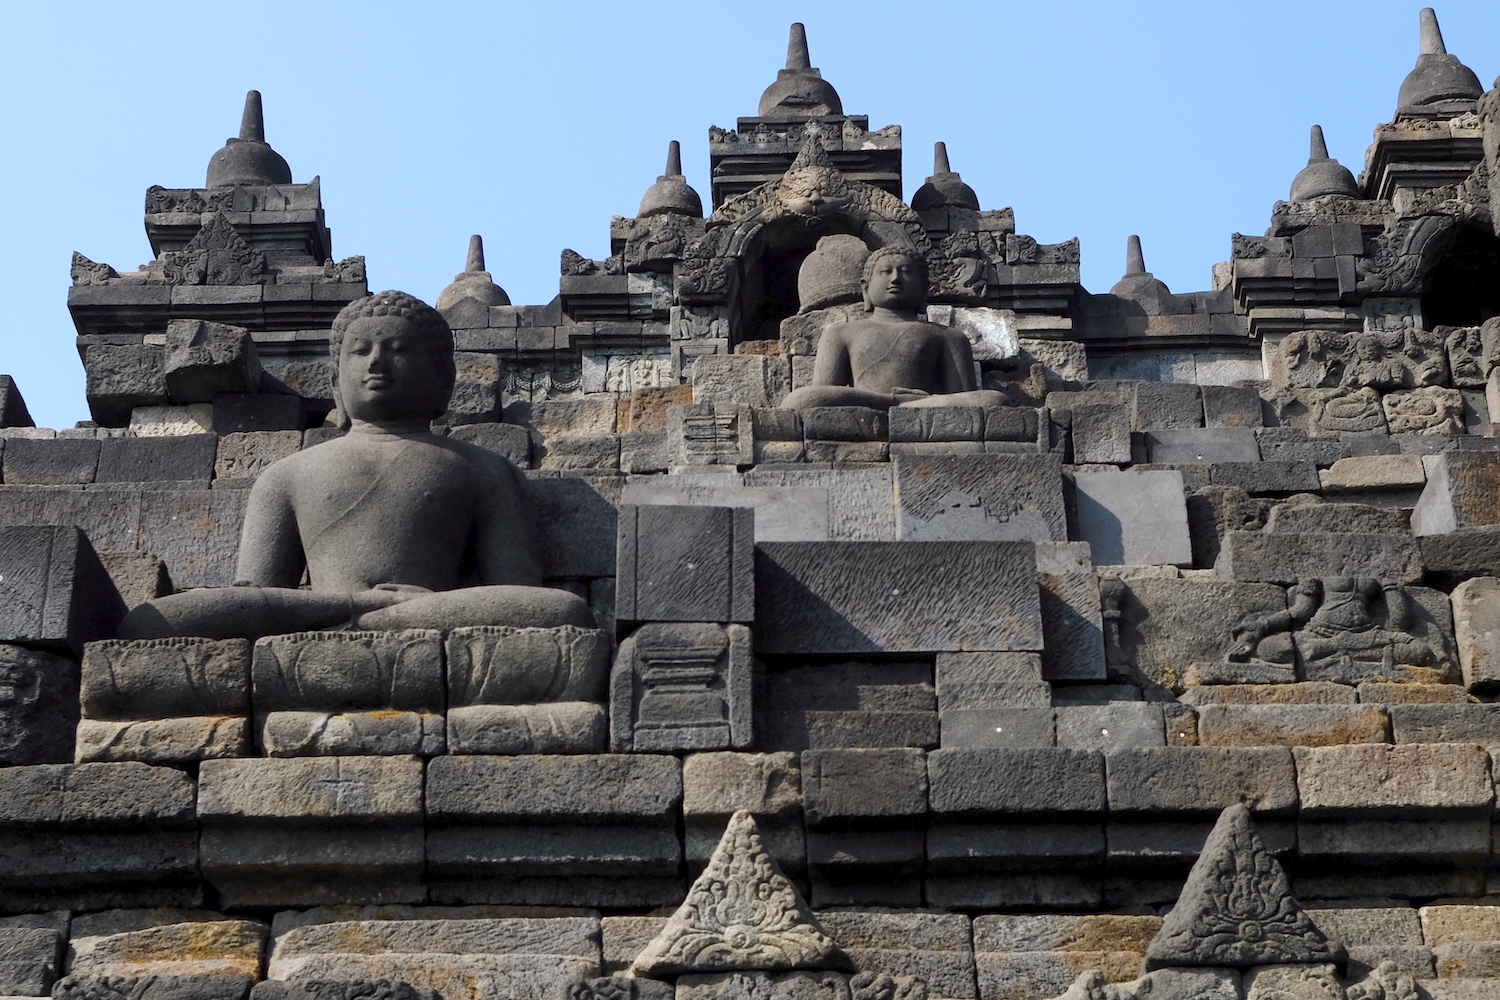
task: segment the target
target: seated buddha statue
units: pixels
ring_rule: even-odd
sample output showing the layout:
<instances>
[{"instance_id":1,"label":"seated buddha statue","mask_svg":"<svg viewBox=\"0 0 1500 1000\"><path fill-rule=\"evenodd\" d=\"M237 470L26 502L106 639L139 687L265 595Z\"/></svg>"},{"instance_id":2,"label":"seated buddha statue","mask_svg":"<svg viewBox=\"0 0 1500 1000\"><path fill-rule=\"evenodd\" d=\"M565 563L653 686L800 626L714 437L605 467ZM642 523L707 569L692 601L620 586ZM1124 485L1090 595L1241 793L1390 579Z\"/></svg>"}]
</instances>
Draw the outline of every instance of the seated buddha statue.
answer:
<instances>
[{"instance_id":1,"label":"seated buddha statue","mask_svg":"<svg viewBox=\"0 0 1500 1000\"><path fill-rule=\"evenodd\" d=\"M196 589L154 599L131 610L119 629L123 639L187 636L254 639L265 635L345 627L373 630L491 625L595 627L588 604L569 592L543 587L537 529L525 479L507 459L480 447L434 434L430 422L446 410L455 382L452 332L439 312L404 292L386 291L349 304L334 320L330 340L333 392L344 435L275 462L263 472L251 490L240 541L236 582L233 587Z\"/></svg>"},{"instance_id":2,"label":"seated buddha statue","mask_svg":"<svg viewBox=\"0 0 1500 1000\"><path fill-rule=\"evenodd\" d=\"M919 320L918 313L925 309L928 286L927 262L919 253L900 247L883 247L871 253L865 263L861 285L867 316L825 327L818 343L812 383L789 393L780 406L789 409L835 406L859 406L884 409L894 406L1003 406L1009 401L1000 391L977 389L971 346L962 331Z\"/></svg>"}]
</instances>

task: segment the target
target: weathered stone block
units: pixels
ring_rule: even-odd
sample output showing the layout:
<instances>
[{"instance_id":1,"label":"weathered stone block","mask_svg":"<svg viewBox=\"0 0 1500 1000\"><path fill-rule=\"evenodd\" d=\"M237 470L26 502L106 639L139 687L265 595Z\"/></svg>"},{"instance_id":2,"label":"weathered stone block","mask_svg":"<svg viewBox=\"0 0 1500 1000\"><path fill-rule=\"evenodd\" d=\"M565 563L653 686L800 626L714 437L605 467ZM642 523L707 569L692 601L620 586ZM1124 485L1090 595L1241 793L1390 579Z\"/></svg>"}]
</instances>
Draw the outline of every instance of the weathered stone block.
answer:
<instances>
[{"instance_id":1,"label":"weathered stone block","mask_svg":"<svg viewBox=\"0 0 1500 1000\"><path fill-rule=\"evenodd\" d=\"M1490 693L1500 688L1500 579L1487 576L1464 581L1452 590L1451 599L1457 652L1466 688L1477 693Z\"/></svg>"},{"instance_id":2,"label":"weathered stone block","mask_svg":"<svg viewBox=\"0 0 1500 1000\"><path fill-rule=\"evenodd\" d=\"M254 393L259 385L261 369L255 344L248 330L241 327L193 319L171 320L167 325L163 369L168 395L175 404L211 402L215 396L230 393Z\"/></svg>"},{"instance_id":3,"label":"weathered stone block","mask_svg":"<svg viewBox=\"0 0 1500 1000\"><path fill-rule=\"evenodd\" d=\"M915 977L926 983L929 995L956 998L975 998L974 962L970 940L969 918L962 914L916 913L895 913L849 910L827 910L815 915L823 927L860 969L866 972Z\"/></svg>"},{"instance_id":4,"label":"weathered stone block","mask_svg":"<svg viewBox=\"0 0 1500 1000\"><path fill-rule=\"evenodd\" d=\"M1120 464L1131 462L1131 429L1125 418L1120 401L1106 395L1086 392L1065 394L1081 398L1066 401L1061 408L1071 414L1071 437L1074 462L1078 464ZM1047 404L1056 415L1061 407L1052 400L1058 393L1048 393Z\"/></svg>"},{"instance_id":5,"label":"weathered stone block","mask_svg":"<svg viewBox=\"0 0 1500 1000\"><path fill-rule=\"evenodd\" d=\"M754 562L755 520L753 508L693 506L625 505L620 509L617 551L616 618L618 622L749 622L754 620Z\"/></svg>"},{"instance_id":6,"label":"weathered stone block","mask_svg":"<svg viewBox=\"0 0 1500 1000\"><path fill-rule=\"evenodd\" d=\"M196 814L206 822L237 822L261 820L310 824L343 823L409 824L421 821L423 765L416 757L372 756L331 758L303 758L216 760L205 761L200 770Z\"/></svg>"},{"instance_id":7,"label":"weathered stone block","mask_svg":"<svg viewBox=\"0 0 1500 1000\"><path fill-rule=\"evenodd\" d=\"M1445 452L1422 459L1427 482L1412 514L1412 530L1417 535L1445 534L1456 530L1500 523L1500 454L1477 452Z\"/></svg>"},{"instance_id":8,"label":"weathered stone block","mask_svg":"<svg viewBox=\"0 0 1500 1000\"><path fill-rule=\"evenodd\" d=\"M0 706L0 763L10 766L66 762L72 759L72 737L78 718L78 668L74 661L45 652L12 645L0 644L0 691L8 694L6 703Z\"/></svg>"},{"instance_id":9,"label":"weathered stone block","mask_svg":"<svg viewBox=\"0 0 1500 1000\"><path fill-rule=\"evenodd\" d=\"M1476 743L1488 746L1500 746L1500 704L1402 704L1389 707L1394 743Z\"/></svg>"},{"instance_id":10,"label":"weathered stone block","mask_svg":"<svg viewBox=\"0 0 1500 1000\"><path fill-rule=\"evenodd\" d=\"M1341 459L1350 457L1350 449L1348 445L1336 438L1309 438L1305 431L1291 427L1268 427L1255 430L1261 459L1269 461L1299 461L1310 462L1319 468L1327 468Z\"/></svg>"},{"instance_id":11,"label":"weathered stone block","mask_svg":"<svg viewBox=\"0 0 1500 1000\"><path fill-rule=\"evenodd\" d=\"M1350 746L1294 749L1303 817L1311 819L1326 817L1399 817L1409 813L1436 810L1488 814L1495 793L1488 772L1488 758L1482 746L1463 744L1425 744L1391 745L1369 744Z\"/></svg>"},{"instance_id":12,"label":"weathered stone block","mask_svg":"<svg viewBox=\"0 0 1500 1000\"><path fill-rule=\"evenodd\" d=\"M1117 616L1120 654L1150 680L1169 688L1179 688L1190 668L1199 673L1212 666L1216 680L1294 680L1292 656L1287 655L1284 662L1268 663L1247 654L1235 640L1239 623L1281 613L1286 609L1286 591L1274 585L1163 578L1136 578L1107 587L1106 609Z\"/></svg>"},{"instance_id":13,"label":"weathered stone block","mask_svg":"<svg viewBox=\"0 0 1500 1000\"><path fill-rule=\"evenodd\" d=\"M1227 532L1214 570L1221 576L1241 582L1276 582L1290 584L1302 578L1339 576L1368 577L1399 582L1415 582L1423 573L1422 557L1415 540L1411 536L1323 532L1277 533L1232 530Z\"/></svg>"},{"instance_id":14,"label":"weathered stone block","mask_svg":"<svg viewBox=\"0 0 1500 1000\"><path fill-rule=\"evenodd\" d=\"M1033 706L1025 707L947 710L940 714L940 746L944 749L975 749L1052 747L1056 745L1054 712L1050 707Z\"/></svg>"},{"instance_id":15,"label":"weathered stone block","mask_svg":"<svg viewBox=\"0 0 1500 1000\"><path fill-rule=\"evenodd\" d=\"M190 764L206 759L247 756L252 750L248 719L243 716L188 716L164 719L133 721L104 721L84 719L78 723L75 758L81 762L96 761L140 761L151 764L170 765Z\"/></svg>"},{"instance_id":16,"label":"weathered stone block","mask_svg":"<svg viewBox=\"0 0 1500 1000\"><path fill-rule=\"evenodd\" d=\"M1352 705L1360 701L1380 701L1357 697L1355 688L1349 685L1326 682L1301 682L1280 684L1207 684L1188 687L1180 697L1182 702L1198 706L1217 704L1232 705Z\"/></svg>"},{"instance_id":17,"label":"weathered stone block","mask_svg":"<svg viewBox=\"0 0 1500 1000\"><path fill-rule=\"evenodd\" d=\"M858 406L809 407L801 411L804 439L810 441L880 442L888 439L888 418L887 411Z\"/></svg>"},{"instance_id":18,"label":"weathered stone block","mask_svg":"<svg viewBox=\"0 0 1500 1000\"><path fill-rule=\"evenodd\" d=\"M523 425L495 421L485 421L450 427L448 434L450 438L472 444L503 456L522 469L531 468L531 435Z\"/></svg>"},{"instance_id":19,"label":"weathered stone block","mask_svg":"<svg viewBox=\"0 0 1500 1000\"><path fill-rule=\"evenodd\" d=\"M1206 746L1329 746L1347 744L1389 742L1390 718L1376 706L1284 704L1259 705L1211 704L1200 707L1198 714L1199 742Z\"/></svg>"},{"instance_id":20,"label":"weathered stone block","mask_svg":"<svg viewBox=\"0 0 1500 1000\"><path fill-rule=\"evenodd\" d=\"M1147 432L1144 436L1150 462L1160 464L1181 464L1259 462L1260 455L1254 432L1250 427L1196 427L1171 430L1161 429Z\"/></svg>"},{"instance_id":21,"label":"weathered stone block","mask_svg":"<svg viewBox=\"0 0 1500 1000\"><path fill-rule=\"evenodd\" d=\"M667 421L668 458L671 465L750 465L754 460L754 437L749 405L721 402L717 403L695 403L669 407Z\"/></svg>"},{"instance_id":22,"label":"weathered stone block","mask_svg":"<svg viewBox=\"0 0 1500 1000\"><path fill-rule=\"evenodd\" d=\"M816 828L854 824L864 828L877 824L900 825L926 813L928 800L926 753L918 749L895 748L819 750L803 752L801 759L804 811L809 827Z\"/></svg>"},{"instance_id":23,"label":"weathered stone block","mask_svg":"<svg viewBox=\"0 0 1500 1000\"><path fill-rule=\"evenodd\" d=\"M1215 462L1209 469L1210 484L1242 489L1252 495L1276 495L1319 490L1322 486L1317 469L1312 463L1303 461L1289 461L1283 462L1250 459L1242 461Z\"/></svg>"},{"instance_id":24,"label":"weathered stone block","mask_svg":"<svg viewBox=\"0 0 1500 1000\"><path fill-rule=\"evenodd\" d=\"M219 439L214 467L214 480L239 480L252 481L269 465L300 450L302 434L300 430L285 430L226 434Z\"/></svg>"},{"instance_id":25,"label":"weathered stone block","mask_svg":"<svg viewBox=\"0 0 1500 1000\"><path fill-rule=\"evenodd\" d=\"M448 409L443 418L448 425L494 422L502 420L502 390L504 382L500 357L496 354L466 351L454 351L456 375L454 386Z\"/></svg>"},{"instance_id":26,"label":"weathered stone block","mask_svg":"<svg viewBox=\"0 0 1500 1000\"><path fill-rule=\"evenodd\" d=\"M336 711L391 708L440 713L444 706L442 633L428 629L388 632L306 632L266 637L256 642L252 658L253 704L256 713L291 710Z\"/></svg>"},{"instance_id":27,"label":"weathered stone block","mask_svg":"<svg viewBox=\"0 0 1500 1000\"><path fill-rule=\"evenodd\" d=\"M1256 815L1289 815L1298 805L1297 777L1291 752L1287 748L1170 747L1164 748L1130 748L1111 751L1106 758L1110 813L1178 813L1205 817L1243 800Z\"/></svg>"},{"instance_id":28,"label":"weathered stone block","mask_svg":"<svg viewBox=\"0 0 1500 1000\"><path fill-rule=\"evenodd\" d=\"M1341 458L1319 473L1321 488L1340 491L1399 489L1421 487L1426 479L1421 458L1416 455L1380 454L1356 455L1346 458Z\"/></svg>"},{"instance_id":29,"label":"weathered stone block","mask_svg":"<svg viewBox=\"0 0 1500 1000\"><path fill-rule=\"evenodd\" d=\"M1095 565L1172 564L1191 567L1192 555L1182 474L1176 471L1118 472L1079 472L1074 475L1077 520L1080 539L1090 544Z\"/></svg>"},{"instance_id":30,"label":"weathered stone block","mask_svg":"<svg viewBox=\"0 0 1500 1000\"><path fill-rule=\"evenodd\" d=\"M1040 748L1036 749L943 749L932 752L927 759L932 813L956 816L1023 815L1042 813L1102 813L1105 808L1105 772L1103 755L1094 751Z\"/></svg>"},{"instance_id":31,"label":"weathered stone block","mask_svg":"<svg viewBox=\"0 0 1500 1000\"><path fill-rule=\"evenodd\" d=\"M72 485L93 483L99 458L100 444L97 439L44 439L10 438L5 441L3 476L5 485Z\"/></svg>"},{"instance_id":32,"label":"weathered stone block","mask_svg":"<svg viewBox=\"0 0 1500 1000\"><path fill-rule=\"evenodd\" d=\"M191 976L153 975L110 977L103 984L97 977L76 977L69 974L54 985L52 995L60 1000L96 1000L101 997L127 996L141 1000L245 1000L252 988L253 978L241 976Z\"/></svg>"},{"instance_id":33,"label":"weathered stone block","mask_svg":"<svg viewBox=\"0 0 1500 1000\"><path fill-rule=\"evenodd\" d=\"M974 918L974 948L977 953L1144 951L1161 926L1161 918L1154 916L1102 915L1015 915L988 914Z\"/></svg>"},{"instance_id":34,"label":"weathered stone block","mask_svg":"<svg viewBox=\"0 0 1500 1000\"><path fill-rule=\"evenodd\" d=\"M682 798L681 763L674 757L661 755L539 755L515 757L451 756L436 758L428 764L425 806L429 819L446 821L519 823L527 821L557 823L662 825L673 821Z\"/></svg>"},{"instance_id":35,"label":"weathered stone block","mask_svg":"<svg viewBox=\"0 0 1500 1000\"><path fill-rule=\"evenodd\" d=\"M535 705L485 705L449 708L447 715L447 751L456 754L475 754L603 753L608 747L608 721L603 705L587 702L554 702Z\"/></svg>"},{"instance_id":36,"label":"weathered stone block","mask_svg":"<svg viewBox=\"0 0 1500 1000\"><path fill-rule=\"evenodd\" d=\"M92 345L85 350L86 394L91 414L97 422L106 427L121 427L129 423L131 411L138 406L163 405L169 401L165 377L163 348L158 345L134 344L130 345Z\"/></svg>"},{"instance_id":37,"label":"weathered stone block","mask_svg":"<svg viewBox=\"0 0 1500 1000\"><path fill-rule=\"evenodd\" d=\"M174 828L192 825L194 813L194 782L180 770L137 763L90 763L81 765L55 764L0 769L0 825L6 827L66 824L70 826L107 825L116 828Z\"/></svg>"},{"instance_id":38,"label":"weathered stone block","mask_svg":"<svg viewBox=\"0 0 1500 1000\"><path fill-rule=\"evenodd\" d=\"M758 355L735 354L731 355L703 355L692 360L692 403L713 403L724 402L759 407L775 406L780 400L772 398L768 368L774 360ZM775 358L775 363L786 364L779 358Z\"/></svg>"},{"instance_id":39,"label":"weathered stone block","mask_svg":"<svg viewBox=\"0 0 1500 1000\"><path fill-rule=\"evenodd\" d=\"M62 933L52 928L0 927L0 988L8 996L48 996L58 973L63 943Z\"/></svg>"},{"instance_id":40,"label":"weathered stone block","mask_svg":"<svg viewBox=\"0 0 1500 1000\"><path fill-rule=\"evenodd\" d=\"M1189 382L1135 382L1133 388L1132 429L1139 431L1151 431L1163 429L1199 428L1203 426L1203 406L1199 386Z\"/></svg>"},{"instance_id":41,"label":"weathered stone block","mask_svg":"<svg viewBox=\"0 0 1500 1000\"><path fill-rule=\"evenodd\" d=\"M445 751L446 740L444 716L385 709L371 712L330 713L322 712L273 712L266 715L260 725L260 745L268 757L295 757L361 755L410 755L431 756Z\"/></svg>"},{"instance_id":42,"label":"weathered stone block","mask_svg":"<svg viewBox=\"0 0 1500 1000\"><path fill-rule=\"evenodd\" d=\"M0 527L0 642L16 642L81 653L85 643L113 634L125 611L122 600L84 532L76 527Z\"/></svg>"},{"instance_id":43,"label":"weathered stone block","mask_svg":"<svg viewBox=\"0 0 1500 1000\"><path fill-rule=\"evenodd\" d=\"M908 407L896 406L887 411L890 442L957 442L985 440L985 409L978 407L948 406L938 407Z\"/></svg>"},{"instance_id":44,"label":"weathered stone block","mask_svg":"<svg viewBox=\"0 0 1500 1000\"><path fill-rule=\"evenodd\" d=\"M1037 650L1043 645L1033 546L1023 542L834 543L764 543L757 548L757 651L767 653L839 653L1013 650ZM953 578L968 581L962 590L950 586Z\"/></svg>"},{"instance_id":45,"label":"weathered stone block","mask_svg":"<svg viewBox=\"0 0 1500 1000\"><path fill-rule=\"evenodd\" d=\"M336 903L383 904L422 902L427 890L421 879L424 867L423 830L416 825L348 825L290 826L284 823L205 823L201 836L201 868L203 877L217 890L223 907L304 906ZM378 761L392 758L364 758Z\"/></svg>"},{"instance_id":46,"label":"weathered stone block","mask_svg":"<svg viewBox=\"0 0 1500 1000\"><path fill-rule=\"evenodd\" d=\"M1051 705L1051 685L1042 679L1041 657L1033 653L995 652L991 653L938 653L935 676L939 711L1023 707L1046 707Z\"/></svg>"},{"instance_id":47,"label":"weathered stone block","mask_svg":"<svg viewBox=\"0 0 1500 1000\"><path fill-rule=\"evenodd\" d=\"M217 641L199 638L172 638L148 640L105 640L88 643L83 655L81 697L84 718L103 720L161 719L181 716L248 715L250 708L250 643L240 639Z\"/></svg>"},{"instance_id":48,"label":"weathered stone block","mask_svg":"<svg viewBox=\"0 0 1500 1000\"><path fill-rule=\"evenodd\" d=\"M899 455L893 458L898 539L917 541L986 540L1064 541L1067 533L1059 456L1050 455L984 455Z\"/></svg>"},{"instance_id":49,"label":"weathered stone block","mask_svg":"<svg viewBox=\"0 0 1500 1000\"><path fill-rule=\"evenodd\" d=\"M758 753L708 752L689 755L683 762L683 814L689 818L721 817L726 819L736 811L746 810L754 814L759 823L768 818L794 819L802 815L801 767L798 755L790 752Z\"/></svg>"},{"instance_id":50,"label":"weathered stone block","mask_svg":"<svg viewBox=\"0 0 1500 1000\"><path fill-rule=\"evenodd\" d=\"M1057 745L1066 749L1109 750L1126 747L1153 747L1166 745L1161 704L1141 702L1117 702L1105 705L1082 705L1058 707L1055 712Z\"/></svg>"},{"instance_id":51,"label":"weathered stone block","mask_svg":"<svg viewBox=\"0 0 1500 1000\"><path fill-rule=\"evenodd\" d=\"M445 998L528 995L543 1000L565 1000L571 982L599 975L599 918L570 916L545 918L481 918L342 921L296 928L278 936L267 965L268 977L295 981L396 979L424 989L434 989Z\"/></svg>"},{"instance_id":52,"label":"weathered stone block","mask_svg":"<svg viewBox=\"0 0 1500 1000\"><path fill-rule=\"evenodd\" d=\"M1262 400L1253 388L1229 386L1201 385L1205 426L1210 428L1246 427L1260 429L1263 423L1263 411Z\"/></svg>"},{"instance_id":53,"label":"weathered stone block","mask_svg":"<svg viewBox=\"0 0 1500 1000\"><path fill-rule=\"evenodd\" d=\"M625 477L606 474L567 476L543 473L529 475L532 496L536 506L538 529L542 542L543 575L547 578L614 577L619 505Z\"/></svg>"},{"instance_id":54,"label":"weathered stone block","mask_svg":"<svg viewBox=\"0 0 1500 1000\"><path fill-rule=\"evenodd\" d=\"M211 434L195 433L177 436L104 438L100 442L100 456L95 478L95 483L140 483L164 480L208 482L212 477L217 454L218 438Z\"/></svg>"},{"instance_id":55,"label":"weathered stone block","mask_svg":"<svg viewBox=\"0 0 1500 1000\"><path fill-rule=\"evenodd\" d=\"M221 436L243 433L285 433L295 431L300 436L306 426L308 418L307 405L300 396L254 392L247 394L229 394L213 397L212 424L213 432Z\"/></svg>"},{"instance_id":56,"label":"weathered stone block","mask_svg":"<svg viewBox=\"0 0 1500 1000\"><path fill-rule=\"evenodd\" d=\"M1462 685L1443 683L1405 683L1397 681L1363 681L1357 686L1358 700L1362 703L1377 704L1468 704L1468 697Z\"/></svg>"},{"instance_id":57,"label":"weathered stone block","mask_svg":"<svg viewBox=\"0 0 1500 1000\"><path fill-rule=\"evenodd\" d=\"M721 626L710 623L652 623L646 624L621 643L610 680L611 747L619 751L653 751L747 749L753 741L753 669L750 630L742 625Z\"/></svg>"},{"instance_id":58,"label":"weathered stone block","mask_svg":"<svg viewBox=\"0 0 1500 1000\"><path fill-rule=\"evenodd\" d=\"M535 878L663 878L676 876L681 866L682 846L675 829L657 826L627 826L617 827L550 825L499 825L439 827L427 831L426 856L432 876L445 879Z\"/></svg>"},{"instance_id":59,"label":"weathered stone block","mask_svg":"<svg viewBox=\"0 0 1500 1000\"><path fill-rule=\"evenodd\" d=\"M563 702L602 701L605 696L609 666L609 637L603 630L564 626L549 628L522 628L507 626L477 626L452 629L444 640L448 705L455 707Z\"/></svg>"},{"instance_id":60,"label":"weathered stone block","mask_svg":"<svg viewBox=\"0 0 1500 1000\"><path fill-rule=\"evenodd\" d=\"M1048 680L1099 680L1106 676L1105 648L1098 576L1093 569L1091 550L1086 542L1037 542L1036 555L1044 640L1042 655L1043 676Z\"/></svg>"},{"instance_id":61,"label":"weathered stone block","mask_svg":"<svg viewBox=\"0 0 1500 1000\"><path fill-rule=\"evenodd\" d=\"M162 975L179 976L238 976L253 980L260 975L261 955L270 928L257 921L241 919L185 921L104 934L72 935L68 950L68 974L79 977Z\"/></svg>"}]
</instances>

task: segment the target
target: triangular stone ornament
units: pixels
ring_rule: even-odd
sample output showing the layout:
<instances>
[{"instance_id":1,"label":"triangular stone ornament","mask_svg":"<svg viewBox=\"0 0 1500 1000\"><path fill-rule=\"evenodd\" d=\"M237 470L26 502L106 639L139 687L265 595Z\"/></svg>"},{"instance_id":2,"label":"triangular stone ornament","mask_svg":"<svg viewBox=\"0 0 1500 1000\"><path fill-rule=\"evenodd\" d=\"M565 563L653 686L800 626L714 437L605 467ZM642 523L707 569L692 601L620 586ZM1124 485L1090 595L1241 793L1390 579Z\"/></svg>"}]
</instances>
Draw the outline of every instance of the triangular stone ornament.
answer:
<instances>
[{"instance_id":1,"label":"triangular stone ornament","mask_svg":"<svg viewBox=\"0 0 1500 1000\"><path fill-rule=\"evenodd\" d=\"M734 813L706 868L689 889L685 900L658 935L639 954L629 970L632 975L663 979L683 974L741 971L848 970L851 963L818 923L805 901L762 846L754 818L747 810Z\"/></svg>"},{"instance_id":2,"label":"triangular stone ornament","mask_svg":"<svg viewBox=\"0 0 1500 1000\"><path fill-rule=\"evenodd\" d=\"M1222 811L1175 904L1146 950L1145 969L1202 966L1245 968L1260 965L1306 963L1345 963L1347 955L1343 946L1330 940L1314 925L1293 896L1284 870L1258 837L1246 805L1235 804Z\"/></svg>"},{"instance_id":3,"label":"triangular stone ornament","mask_svg":"<svg viewBox=\"0 0 1500 1000\"><path fill-rule=\"evenodd\" d=\"M803 145L789 168L789 172L800 169L812 168L835 169L819 136L815 134L810 136Z\"/></svg>"}]
</instances>

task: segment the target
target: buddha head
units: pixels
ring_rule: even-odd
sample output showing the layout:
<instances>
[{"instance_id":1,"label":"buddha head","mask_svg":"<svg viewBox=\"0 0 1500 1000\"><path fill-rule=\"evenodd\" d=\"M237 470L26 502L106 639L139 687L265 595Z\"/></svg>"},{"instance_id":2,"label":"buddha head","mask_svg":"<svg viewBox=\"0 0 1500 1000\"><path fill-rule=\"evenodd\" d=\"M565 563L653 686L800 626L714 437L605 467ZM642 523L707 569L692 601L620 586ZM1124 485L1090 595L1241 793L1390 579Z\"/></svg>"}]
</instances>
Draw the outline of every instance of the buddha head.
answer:
<instances>
[{"instance_id":1,"label":"buddha head","mask_svg":"<svg viewBox=\"0 0 1500 1000\"><path fill-rule=\"evenodd\" d=\"M377 423L436 419L447 410L456 378L453 337L449 325L436 310L414 297L400 291L385 291L350 303L336 317L329 337L333 390L340 429L348 429L352 418Z\"/></svg>"},{"instance_id":2,"label":"buddha head","mask_svg":"<svg viewBox=\"0 0 1500 1000\"><path fill-rule=\"evenodd\" d=\"M861 284L866 310L882 307L898 311L923 309L926 304L929 274L927 261L921 253L905 247L889 246L874 250L865 262Z\"/></svg>"}]
</instances>

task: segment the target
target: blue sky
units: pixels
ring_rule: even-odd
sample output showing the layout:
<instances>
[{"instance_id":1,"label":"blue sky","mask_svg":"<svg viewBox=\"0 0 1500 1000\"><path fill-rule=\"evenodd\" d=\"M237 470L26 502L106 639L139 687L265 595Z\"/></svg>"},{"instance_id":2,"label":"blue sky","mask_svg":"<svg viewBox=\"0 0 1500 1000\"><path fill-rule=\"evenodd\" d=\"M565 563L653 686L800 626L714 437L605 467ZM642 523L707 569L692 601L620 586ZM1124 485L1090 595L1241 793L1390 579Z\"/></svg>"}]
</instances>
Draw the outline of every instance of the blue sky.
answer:
<instances>
[{"instance_id":1,"label":"blue sky","mask_svg":"<svg viewBox=\"0 0 1500 1000\"><path fill-rule=\"evenodd\" d=\"M1104 292L1122 273L1126 235L1142 235L1148 268L1179 292L1209 287L1212 263L1227 258L1231 232L1259 233L1306 157L1308 125L1323 124L1332 154L1358 173L1374 126L1392 118L1397 90L1417 53L1419 3L1259 0L1255 3L788 3L768 0L754 4L457 3L329 5L17 5L8 12L0 121L10 152L1 160L10 236L0 248L0 287L10 308L0 339L0 371L14 375L39 425L63 427L88 416L66 297L70 251L129 270L150 258L141 220L146 187L201 185L208 158L236 131L246 89L264 92L268 139L289 162L298 183L320 174L336 256L366 255L372 289L399 287L432 301L463 263L469 233L484 234L490 270L516 303L545 303L556 293L559 251L607 256L609 217L631 214L663 165L669 139L681 140L687 179L708 199L706 130L751 114L784 58L788 24L806 22L813 62L841 93L846 111L904 127L906 196L930 173L932 142L946 140L953 164L988 208L1014 206L1019 230L1046 243L1081 237L1085 286ZM1448 46L1489 85L1500 71L1500 3L1461 0L1436 7Z\"/></svg>"}]
</instances>

